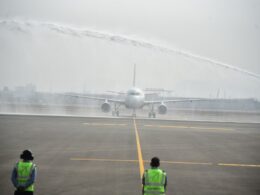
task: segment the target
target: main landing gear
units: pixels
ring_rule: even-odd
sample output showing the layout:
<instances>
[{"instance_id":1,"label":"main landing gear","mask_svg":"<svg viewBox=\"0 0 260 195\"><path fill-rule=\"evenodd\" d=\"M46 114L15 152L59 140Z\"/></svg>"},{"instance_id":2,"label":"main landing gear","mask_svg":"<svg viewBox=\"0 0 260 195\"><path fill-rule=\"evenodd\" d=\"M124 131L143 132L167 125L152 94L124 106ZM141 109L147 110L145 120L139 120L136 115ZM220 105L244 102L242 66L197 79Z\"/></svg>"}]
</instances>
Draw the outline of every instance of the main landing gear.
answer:
<instances>
[{"instance_id":1,"label":"main landing gear","mask_svg":"<svg viewBox=\"0 0 260 195\"><path fill-rule=\"evenodd\" d=\"M156 113L154 112L149 112L148 115L149 118L156 118Z\"/></svg>"},{"instance_id":2,"label":"main landing gear","mask_svg":"<svg viewBox=\"0 0 260 195\"><path fill-rule=\"evenodd\" d=\"M112 116L119 116L119 111L112 111Z\"/></svg>"},{"instance_id":3,"label":"main landing gear","mask_svg":"<svg viewBox=\"0 0 260 195\"><path fill-rule=\"evenodd\" d=\"M116 105L118 104L114 104L114 110L112 112L112 116L117 116L118 118L119 114L119 109L121 105L122 104Z\"/></svg>"},{"instance_id":4,"label":"main landing gear","mask_svg":"<svg viewBox=\"0 0 260 195\"><path fill-rule=\"evenodd\" d=\"M148 112L148 117L151 118L156 118L156 114L154 110L154 106L153 104L149 113Z\"/></svg>"}]
</instances>

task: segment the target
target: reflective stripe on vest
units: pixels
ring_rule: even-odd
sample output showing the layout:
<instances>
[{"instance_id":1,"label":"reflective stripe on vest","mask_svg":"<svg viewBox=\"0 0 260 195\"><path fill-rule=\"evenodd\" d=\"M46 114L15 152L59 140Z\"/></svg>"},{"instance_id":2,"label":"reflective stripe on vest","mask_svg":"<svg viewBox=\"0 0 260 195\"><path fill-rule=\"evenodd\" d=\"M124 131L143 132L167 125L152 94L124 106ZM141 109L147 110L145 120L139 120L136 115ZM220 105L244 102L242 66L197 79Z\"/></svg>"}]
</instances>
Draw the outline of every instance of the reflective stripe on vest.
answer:
<instances>
[{"instance_id":1,"label":"reflective stripe on vest","mask_svg":"<svg viewBox=\"0 0 260 195\"><path fill-rule=\"evenodd\" d=\"M157 168L158 169L150 169L145 171L144 176L145 181L144 182L144 195L148 195L150 194L152 195L157 194L161 195L165 194L165 190L164 187L165 183L166 173L161 170Z\"/></svg>"},{"instance_id":2,"label":"reflective stripe on vest","mask_svg":"<svg viewBox=\"0 0 260 195\"><path fill-rule=\"evenodd\" d=\"M21 162L18 162L16 166L17 172L17 179L18 185L23 185L27 183L31 176L33 169L35 169L35 165L31 162L25 162L19 161ZM33 184L31 185L24 190L26 191L34 191L34 186Z\"/></svg>"}]
</instances>

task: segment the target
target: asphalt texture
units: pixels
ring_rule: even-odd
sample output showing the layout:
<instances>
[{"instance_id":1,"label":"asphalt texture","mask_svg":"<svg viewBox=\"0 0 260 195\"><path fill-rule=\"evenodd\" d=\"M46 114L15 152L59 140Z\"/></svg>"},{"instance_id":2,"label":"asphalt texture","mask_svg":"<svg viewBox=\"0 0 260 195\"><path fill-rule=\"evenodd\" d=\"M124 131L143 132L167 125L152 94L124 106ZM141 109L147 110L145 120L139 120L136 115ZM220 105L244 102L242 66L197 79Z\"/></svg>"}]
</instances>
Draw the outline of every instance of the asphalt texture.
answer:
<instances>
[{"instance_id":1,"label":"asphalt texture","mask_svg":"<svg viewBox=\"0 0 260 195\"><path fill-rule=\"evenodd\" d=\"M260 123L232 123L179 121L117 118L66 117L44 116L34 116L0 115L0 176L0 194L7 195L12 194L14 190L10 180L11 172L21 153L25 149L32 149L37 166L36 195L43 195L49 194L54 195L62 194L67 195L102 195L106 194L113 195L136 195L141 194L141 168L143 164L140 158L140 154L144 162L144 169L149 168L149 161L154 156L158 156L161 160L161 168L167 172L168 182L167 195L186 195L233 194L240 195L250 194L260 195ZM138 150L137 139L141 145ZM134 120L137 125L135 129Z\"/></svg>"}]
</instances>

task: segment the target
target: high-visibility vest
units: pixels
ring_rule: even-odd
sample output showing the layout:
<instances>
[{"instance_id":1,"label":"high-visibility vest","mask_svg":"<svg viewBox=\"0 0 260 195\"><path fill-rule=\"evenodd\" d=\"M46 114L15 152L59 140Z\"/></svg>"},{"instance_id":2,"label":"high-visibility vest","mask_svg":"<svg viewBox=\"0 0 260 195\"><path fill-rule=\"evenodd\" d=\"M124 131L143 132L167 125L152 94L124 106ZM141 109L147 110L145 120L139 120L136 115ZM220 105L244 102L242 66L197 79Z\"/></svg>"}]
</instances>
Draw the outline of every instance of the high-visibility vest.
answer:
<instances>
[{"instance_id":1,"label":"high-visibility vest","mask_svg":"<svg viewBox=\"0 0 260 195\"><path fill-rule=\"evenodd\" d=\"M166 174L165 172L158 168L153 168L145 171L144 176L144 195L165 195L165 190Z\"/></svg>"},{"instance_id":2,"label":"high-visibility vest","mask_svg":"<svg viewBox=\"0 0 260 195\"><path fill-rule=\"evenodd\" d=\"M34 164L31 162L25 162L22 161L18 162L16 166L17 172L17 179L18 185L22 185L26 183L27 183L31 176L33 169L35 169L35 164ZM34 184L31 185L24 190L26 191L34 191Z\"/></svg>"}]
</instances>

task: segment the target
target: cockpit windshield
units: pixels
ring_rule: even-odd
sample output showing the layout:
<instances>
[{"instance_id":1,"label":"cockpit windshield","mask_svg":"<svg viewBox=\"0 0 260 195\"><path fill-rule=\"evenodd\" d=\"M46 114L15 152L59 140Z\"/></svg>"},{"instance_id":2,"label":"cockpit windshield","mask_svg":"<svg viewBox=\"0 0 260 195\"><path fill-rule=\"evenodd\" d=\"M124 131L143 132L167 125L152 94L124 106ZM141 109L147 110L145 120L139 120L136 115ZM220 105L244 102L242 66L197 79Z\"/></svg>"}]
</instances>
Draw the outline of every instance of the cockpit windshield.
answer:
<instances>
[{"instance_id":1,"label":"cockpit windshield","mask_svg":"<svg viewBox=\"0 0 260 195\"><path fill-rule=\"evenodd\" d=\"M139 96L141 94L138 92L130 92L129 94L133 96Z\"/></svg>"}]
</instances>

